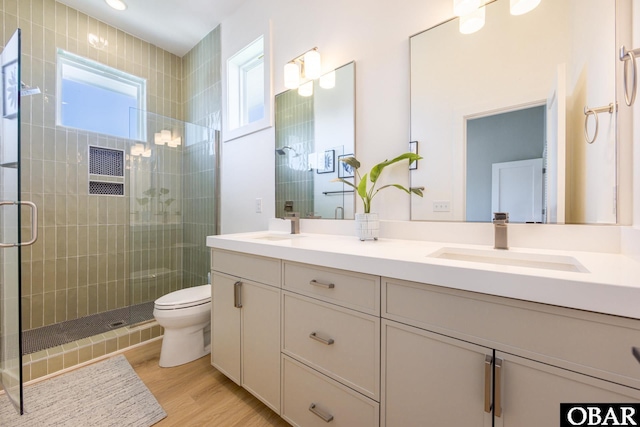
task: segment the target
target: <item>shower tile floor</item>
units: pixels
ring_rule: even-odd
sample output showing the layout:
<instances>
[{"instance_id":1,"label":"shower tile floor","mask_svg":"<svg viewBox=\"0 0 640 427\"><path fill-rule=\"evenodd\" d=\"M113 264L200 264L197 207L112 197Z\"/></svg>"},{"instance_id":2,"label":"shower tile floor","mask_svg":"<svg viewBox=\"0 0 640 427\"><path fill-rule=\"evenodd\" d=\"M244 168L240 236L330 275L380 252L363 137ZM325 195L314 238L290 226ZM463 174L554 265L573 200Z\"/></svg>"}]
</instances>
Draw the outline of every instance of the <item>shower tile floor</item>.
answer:
<instances>
[{"instance_id":1,"label":"shower tile floor","mask_svg":"<svg viewBox=\"0 0 640 427\"><path fill-rule=\"evenodd\" d=\"M23 354L29 354L107 332L128 325L133 325L153 319L154 301L109 311L30 330L23 332Z\"/></svg>"}]
</instances>

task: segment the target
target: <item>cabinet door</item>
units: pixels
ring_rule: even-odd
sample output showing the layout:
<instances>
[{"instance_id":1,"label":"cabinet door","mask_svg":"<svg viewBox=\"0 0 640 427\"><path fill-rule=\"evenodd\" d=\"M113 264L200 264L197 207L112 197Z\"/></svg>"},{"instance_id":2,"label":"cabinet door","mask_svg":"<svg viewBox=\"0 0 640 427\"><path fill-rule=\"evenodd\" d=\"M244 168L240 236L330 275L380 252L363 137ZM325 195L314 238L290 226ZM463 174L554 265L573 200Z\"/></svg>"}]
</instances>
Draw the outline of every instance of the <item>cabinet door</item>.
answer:
<instances>
[{"instance_id":1,"label":"cabinet door","mask_svg":"<svg viewBox=\"0 0 640 427\"><path fill-rule=\"evenodd\" d=\"M218 273L213 273L212 278L212 323L211 327L212 335L211 341L212 345L211 355L212 365L239 385L241 384L241 348L240 335L241 309L235 306L236 297L235 293L236 283L240 279Z\"/></svg>"},{"instance_id":2,"label":"cabinet door","mask_svg":"<svg viewBox=\"0 0 640 427\"><path fill-rule=\"evenodd\" d=\"M244 281L241 286L242 318L242 385L277 413L280 415L280 288Z\"/></svg>"},{"instance_id":3,"label":"cabinet door","mask_svg":"<svg viewBox=\"0 0 640 427\"><path fill-rule=\"evenodd\" d=\"M487 357L493 354L493 350L391 321L383 321L383 400L382 425L388 427L460 426L471 427L491 426L491 364ZM489 411L485 413L485 403Z\"/></svg>"},{"instance_id":4,"label":"cabinet door","mask_svg":"<svg viewBox=\"0 0 640 427\"><path fill-rule=\"evenodd\" d=\"M496 351L496 399L495 427L525 427L560 426L560 403L630 403L640 401L640 390L631 388L541 363Z\"/></svg>"}]
</instances>

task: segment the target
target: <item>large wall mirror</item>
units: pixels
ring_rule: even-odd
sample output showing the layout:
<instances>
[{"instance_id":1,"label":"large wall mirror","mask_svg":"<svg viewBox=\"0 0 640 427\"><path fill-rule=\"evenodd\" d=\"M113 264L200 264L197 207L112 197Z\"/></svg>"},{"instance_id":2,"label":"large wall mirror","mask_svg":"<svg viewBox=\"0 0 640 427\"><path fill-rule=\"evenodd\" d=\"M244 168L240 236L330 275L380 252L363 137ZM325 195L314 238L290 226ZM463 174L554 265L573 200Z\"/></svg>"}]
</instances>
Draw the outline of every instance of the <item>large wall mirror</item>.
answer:
<instances>
[{"instance_id":1,"label":"large wall mirror","mask_svg":"<svg viewBox=\"0 0 640 427\"><path fill-rule=\"evenodd\" d=\"M355 63L351 62L309 83L312 87L307 86L283 92L275 96L275 124L276 142L275 159L276 181L276 217L282 217L291 212L298 212L304 218L343 219L354 219L354 193L342 183L332 182L336 178L353 179L353 173L339 160L343 157L355 155Z\"/></svg>"},{"instance_id":2,"label":"large wall mirror","mask_svg":"<svg viewBox=\"0 0 640 427\"><path fill-rule=\"evenodd\" d=\"M491 222L493 211L508 211L512 222L555 223L616 223L616 110L599 113L597 138L590 145L585 135L585 107L593 110L616 103L615 81L616 71L616 2L596 0L542 0L538 7L525 15L513 16L509 10L509 0L496 0L486 5L486 24L474 34L461 34L457 18L411 37L411 139L418 142L419 152L424 158L417 169L411 171L411 186L425 186L424 198L411 198L411 220ZM586 128L589 139L595 135L595 120L592 114Z\"/></svg>"}]
</instances>

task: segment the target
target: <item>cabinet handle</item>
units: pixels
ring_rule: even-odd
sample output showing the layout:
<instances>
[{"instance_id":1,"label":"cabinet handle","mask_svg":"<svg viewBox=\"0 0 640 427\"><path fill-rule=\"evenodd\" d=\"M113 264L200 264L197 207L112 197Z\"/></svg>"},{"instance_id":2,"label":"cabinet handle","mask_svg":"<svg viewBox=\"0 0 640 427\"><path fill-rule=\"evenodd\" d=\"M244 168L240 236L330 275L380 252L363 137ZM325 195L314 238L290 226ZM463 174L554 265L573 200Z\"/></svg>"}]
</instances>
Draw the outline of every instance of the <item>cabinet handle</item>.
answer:
<instances>
[{"instance_id":1,"label":"cabinet handle","mask_svg":"<svg viewBox=\"0 0 640 427\"><path fill-rule=\"evenodd\" d=\"M332 289L336 287L335 286L333 283L322 283L317 281L317 280L314 279L310 281L310 285L314 286L323 287L328 289Z\"/></svg>"},{"instance_id":2,"label":"cabinet handle","mask_svg":"<svg viewBox=\"0 0 640 427\"><path fill-rule=\"evenodd\" d=\"M502 370L502 366L503 360L496 357L495 362L495 402L494 413L495 417L501 418L502 413L501 400Z\"/></svg>"},{"instance_id":3,"label":"cabinet handle","mask_svg":"<svg viewBox=\"0 0 640 427\"><path fill-rule=\"evenodd\" d=\"M639 363L640 361L640 347L632 347L632 353L637 360Z\"/></svg>"},{"instance_id":4,"label":"cabinet handle","mask_svg":"<svg viewBox=\"0 0 640 427\"><path fill-rule=\"evenodd\" d=\"M328 423L332 421L334 417L330 414L326 413L322 411L316 407L315 403L311 403L308 410L323 420Z\"/></svg>"},{"instance_id":5,"label":"cabinet handle","mask_svg":"<svg viewBox=\"0 0 640 427\"><path fill-rule=\"evenodd\" d=\"M492 369L493 357L490 355L485 355L485 369L484 400L484 410L486 413L490 413L492 408L491 401L491 391Z\"/></svg>"},{"instance_id":6,"label":"cabinet handle","mask_svg":"<svg viewBox=\"0 0 640 427\"><path fill-rule=\"evenodd\" d=\"M330 345L334 344L334 340L332 338L326 339L317 336L316 332L312 332L311 334L310 332L309 338L313 339L322 343L326 345Z\"/></svg>"},{"instance_id":7,"label":"cabinet handle","mask_svg":"<svg viewBox=\"0 0 640 427\"><path fill-rule=\"evenodd\" d=\"M242 308L241 291L242 281L238 281L234 283L234 307L237 308Z\"/></svg>"}]
</instances>

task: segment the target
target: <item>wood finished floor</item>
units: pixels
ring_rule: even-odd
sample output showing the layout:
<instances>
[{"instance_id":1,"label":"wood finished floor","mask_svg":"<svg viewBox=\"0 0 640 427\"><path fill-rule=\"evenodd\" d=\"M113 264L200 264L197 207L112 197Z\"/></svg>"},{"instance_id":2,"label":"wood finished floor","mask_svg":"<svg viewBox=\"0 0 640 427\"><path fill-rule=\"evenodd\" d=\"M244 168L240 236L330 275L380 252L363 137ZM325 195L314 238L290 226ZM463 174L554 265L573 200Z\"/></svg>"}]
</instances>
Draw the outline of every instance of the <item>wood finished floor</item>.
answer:
<instances>
[{"instance_id":1,"label":"wood finished floor","mask_svg":"<svg viewBox=\"0 0 640 427\"><path fill-rule=\"evenodd\" d=\"M161 339L137 348L125 352L124 354L138 375L153 394L168 415L165 419L156 424L157 427L184 426L198 426L227 427L240 426L245 427L290 426L275 413L245 390L237 385L211 366L209 355L188 364L172 368L162 368L158 367Z\"/></svg>"}]
</instances>

